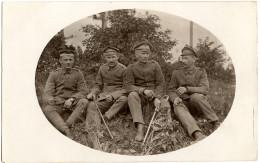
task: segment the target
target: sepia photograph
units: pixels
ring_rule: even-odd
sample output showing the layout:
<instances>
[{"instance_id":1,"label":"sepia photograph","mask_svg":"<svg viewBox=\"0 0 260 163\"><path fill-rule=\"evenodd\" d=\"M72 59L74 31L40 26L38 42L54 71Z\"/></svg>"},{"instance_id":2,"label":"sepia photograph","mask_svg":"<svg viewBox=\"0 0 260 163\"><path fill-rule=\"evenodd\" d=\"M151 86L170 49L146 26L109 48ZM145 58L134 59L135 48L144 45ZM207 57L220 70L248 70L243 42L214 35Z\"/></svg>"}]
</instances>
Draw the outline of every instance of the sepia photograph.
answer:
<instances>
[{"instance_id":1,"label":"sepia photograph","mask_svg":"<svg viewBox=\"0 0 260 163\"><path fill-rule=\"evenodd\" d=\"M157 11L134 9L127 9L123 10L114 10L95 14L71 24L63 29L50 40L42 52L36 69L35 82L37 97L43 113L52 125L63 134L73 140L88 147L110 153L129 155L151 155L174 151L191 145L207 137L218 128L225 119L231 108L235 94L236 79L233 63L224 46L215 36L206 29L191 21L177 16Z\"/></svg>"},{"instance_id":2,"label":"sepia photograph","mask_svg":"<svg viewBox=\"0 0 260 163\"><path fill-rule=\"evenodd\" d=\"M25 2L21 3L3 3L3 32L3 109L2 113L3 151L3 162L81 162L156 161L230 161L257 160L258 121L257 123L257 52L256 3L252 2L214 2L112 2L36 2Z\"/></svg>"}]
</instances>

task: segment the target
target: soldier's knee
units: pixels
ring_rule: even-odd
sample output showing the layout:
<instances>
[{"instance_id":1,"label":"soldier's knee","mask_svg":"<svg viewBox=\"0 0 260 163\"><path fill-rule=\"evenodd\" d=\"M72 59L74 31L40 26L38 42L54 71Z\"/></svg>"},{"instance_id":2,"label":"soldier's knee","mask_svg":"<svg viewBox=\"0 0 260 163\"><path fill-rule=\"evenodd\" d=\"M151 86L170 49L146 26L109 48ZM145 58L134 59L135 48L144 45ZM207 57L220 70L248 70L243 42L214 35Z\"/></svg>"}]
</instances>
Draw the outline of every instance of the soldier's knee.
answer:
<instances>
[{"instance_id":1,"label":"soldier's knee","mask_svg":"<svg viewBox=\"0 0 260 163\"><path fill-rule=\"evenodd\" d=\"M140 97L137 92L132 92L128 95L128 99L135 99Z\"/></svg>"},{"instance_id":2,"label":"soldier's knee","mask_svg":"<svg viewBox=\"0 0 260 163\"><path fill-rule=\"evenodd\" d=\"M78 101L78 105L88 105L89 103L90 102L86 99L81 99Z\"/></svg>"},{"instance_id":3,"label":"soldier's knee","mask_svg":"<svg viewBox=\"0 0 260 163\"><path fill-rule=\"evenodd\" d=\"M194 102L199 102L203 100L205 99L203 98L205 98L203 94L195 93L191 95L191 101Z\"/></svg>"}]
</instances>

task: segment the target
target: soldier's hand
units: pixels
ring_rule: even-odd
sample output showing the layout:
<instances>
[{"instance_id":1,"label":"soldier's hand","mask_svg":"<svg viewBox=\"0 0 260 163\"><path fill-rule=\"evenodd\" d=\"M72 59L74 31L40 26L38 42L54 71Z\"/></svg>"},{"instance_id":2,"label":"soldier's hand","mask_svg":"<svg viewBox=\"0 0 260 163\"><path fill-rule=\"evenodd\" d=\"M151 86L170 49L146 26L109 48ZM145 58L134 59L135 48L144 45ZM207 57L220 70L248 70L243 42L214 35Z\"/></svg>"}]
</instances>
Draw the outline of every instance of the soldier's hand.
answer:
<instances>
[{"instance_id":1,"label":"soldier's hand","mask_svg":"<svg viewBox=\"0 0 260 163\"><path fill-rule=\"evenodd\" d=\"M72 101L69 99L67 100L66 100L64 104L64 108L69 109L70 109L72 105Z\"/></svg>"},{"instance_id":2,"label":"soldier's hand","mask_svg":"<svg viewBox=\"0 0 260 163\"><path fill-rule=\"evenodd\" d=\"M161 101L157 98L154 99L154 104L156 108L159 108L161 103Z\"/></svg>"},{"instance_id":3,"label":"soldier's hand","mask_svg":"<svg viewBox=\"0 0 260 163\"><path fill-rule=\"evenodd\" d=\"M109 94L107 94L106 97L106 101L108 102L112 102L113 100L113 96Z\"/></svg>"},{"instance_id":4,"label":"soldier's hand","mask_svg":"<svg viewBox=\"0 0 260 163\"><path fill-rule=\"evenodd\" d=\"M177 95L180 96L188 91L187 90L185 87L179 87L176 91Z\"/></svg>"},{"instance_id":5,"label":"soldier's hand","mask_svg":"<svg viewBox=\"0 0 260 163\"><path fill-rule=\"evenodd\" d=\"M49 98L51 99L48 99L47 103L50 105L55 105L55 99L53 98Z\"/></svg>"},{"instance_id":6,"label":"soldier's hand","mask_svg":"<svg viewBox=\"0 0 260 163\"><path fill-rule=\"evenodd\" d=\"M179 97L176 97L174 100L174 104L177 105L181 103L182 101L183 100Z\"/></svg>"},{"instance_id":7,"label":"soldier's hand","mask_svg":"<svg viewBox=\"0 0 260 163\"><path fill-rule=\"evenodd\" d=\"M145 91L144 89L144 95L145 93L146 97L150 98L153 97L153 91L151 90L146 89Z\"/></svg>"},{"instance_id":8,"label":"soldier's hand","mask_svg":"<svg viewBox=\"0 0 260 163\"><path fill-rule=\"evenodd\" d=\"M93 94L91 93L89 93L86 98L89 100L93 99Z\"/></svg>"}]
</instances>

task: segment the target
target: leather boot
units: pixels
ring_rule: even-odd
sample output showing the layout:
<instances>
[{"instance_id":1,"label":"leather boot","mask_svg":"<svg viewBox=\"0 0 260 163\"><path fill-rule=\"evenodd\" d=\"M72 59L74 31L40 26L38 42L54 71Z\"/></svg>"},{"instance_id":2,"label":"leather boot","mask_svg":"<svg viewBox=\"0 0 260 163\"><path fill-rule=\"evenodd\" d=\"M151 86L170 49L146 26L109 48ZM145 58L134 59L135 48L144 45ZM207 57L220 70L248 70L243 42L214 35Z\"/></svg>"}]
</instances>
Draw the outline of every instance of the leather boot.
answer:
<instances>
[{"instance_id":1,"label":"leather boot","mask_svg":"<svg viewBox=\"0 0 260 163\"><path fill-rule=\"evenodd\" d=\"M143 141L144 137L144 124L139 123L137 124L138 132L135 138L136 141Z\"/></svg>"},{"instance_id":2,"label":"leather boot","mask_svg":"<svg viewBox=\"0 0 260 163\"><path fill-rule=\"evenodd\" d=\"M201 131L195 131L193 134L194 137L196 142L197 142L205 138L206 138L206 134L205 136Z\"/></svg>"}]
</instances>

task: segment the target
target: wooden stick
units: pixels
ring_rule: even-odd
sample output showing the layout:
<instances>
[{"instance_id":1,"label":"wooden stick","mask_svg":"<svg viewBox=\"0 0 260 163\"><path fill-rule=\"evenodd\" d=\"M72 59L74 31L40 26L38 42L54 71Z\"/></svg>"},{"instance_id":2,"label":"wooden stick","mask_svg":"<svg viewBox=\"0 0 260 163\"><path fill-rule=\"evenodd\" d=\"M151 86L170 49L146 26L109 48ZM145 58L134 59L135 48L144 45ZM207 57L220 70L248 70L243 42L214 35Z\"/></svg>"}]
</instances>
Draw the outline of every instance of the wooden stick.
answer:
<instances>
[{"instance_id":1,"label":"wooden stick","mask_svg":"<svg viewBox=\"0 0 260 163\"><path fill-rule=\"evenodd\" d=\"M94 98L94 102L99 113L101 117L103 122L104 122L105 126L107 129L112 139L113 139L113 136L110 131L105 121L105 119L104 119L102 114L98 106L96 101L96 97L94 96L93 100Z\"/></svg>"}]
</instances>

